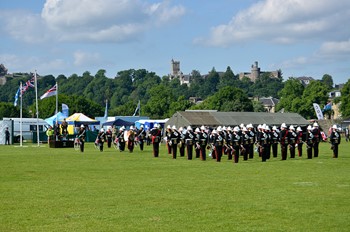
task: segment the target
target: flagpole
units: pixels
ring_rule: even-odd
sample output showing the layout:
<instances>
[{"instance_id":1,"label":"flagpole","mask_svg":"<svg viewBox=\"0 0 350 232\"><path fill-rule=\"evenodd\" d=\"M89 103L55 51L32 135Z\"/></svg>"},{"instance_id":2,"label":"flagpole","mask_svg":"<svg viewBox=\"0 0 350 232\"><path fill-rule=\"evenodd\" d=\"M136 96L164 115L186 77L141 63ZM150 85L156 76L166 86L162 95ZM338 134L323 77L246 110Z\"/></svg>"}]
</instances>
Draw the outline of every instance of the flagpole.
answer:
<instances>
[{"instance_id":1,"label":"flagpole","mask_svg":"<svg viewBox=\"0 0 350 232\"><path fill-rule=\"evenodd\" d=\"M55 112L56 118L56 123L58 127L58 114L57 116L58 112L58 84L56 81L56 108Z\"/></svg>"},{"instance_id":2,"label":"flagpole","mask_svg":"<svg viewBox=\"0 0 350 232\"><path fill-rule=\"evenodd\" d=\"M139 107L139 118L141 113L141 108L140 101L139 99L139 105L138 103Z\"/></svg>"},{"instance_id":3,"label":"flagpole","mask_svg":"<svg viewBox=\"0 0 350 232\"><path fill-rule=\"evenodd\" d=\"M40 146L39 131L39 121L38 114L39 116L38 105L38 95L37 84L37 80L36 69L34 73L35 87L36 103L36 109L37 125L37 145Z\"/></svg>"},{"instance_id":4,"label":"flagpole","mask_svg":"<svg viewBox=\"0 0 350 232\"><path fill-rule=\"evenodd\" d=\"M22 147L22 82L20 82L20 147Z\"/></svg>"}]
</instances>

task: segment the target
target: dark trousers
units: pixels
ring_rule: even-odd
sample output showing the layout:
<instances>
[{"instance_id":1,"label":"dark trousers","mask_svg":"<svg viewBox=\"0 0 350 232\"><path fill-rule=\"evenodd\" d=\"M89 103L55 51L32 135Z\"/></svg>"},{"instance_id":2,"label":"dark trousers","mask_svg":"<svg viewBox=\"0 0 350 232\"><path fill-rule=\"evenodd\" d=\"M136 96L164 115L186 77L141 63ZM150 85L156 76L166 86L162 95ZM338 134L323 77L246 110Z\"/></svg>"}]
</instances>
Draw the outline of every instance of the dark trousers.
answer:
<instances>
[{"instance_id":1,"label":"dark trousers","mask_svg":"<svg viewBox=\"0 0 350 232\"><path fill-rule=\"evenodd\" d=\"M307 157L308 159L312 159L312 148L313 144L312 143L308 143L310 144L307 144Z\"/></svg>"},{"instance_id":2,"label":"dark trousers","mask_svg":"<svg viewBox=\"0 0 350 232\"><path fill-rule=\"evenodd\" d=\"M201 160L205 161L206 159L206 145L201 145L200 148L200 154Z\"/></svg>"},{"instance_id":3,"label":"dark trousers","mask_svg":"<svg viewBox=\"0 0 350 232\"><path fill-rule=\"evenodd\" d=\"M133 152L134 148L134 141L128 141L128 148L129 152Z\"/></svg>"},{"instance_id":4,"label":"dark trousers","mask_svg":"<svg viewBox=\"0 0 350 232\"><path fill-rule=\"evenodd\" d=\"M266 162L268 155L268 146L270 145L266 144L262 146L261 149L261 154L262 162Z\"/></svg>"},{"instance_id":5,"label":"dark trousers","mask_svg":"<svg viewBox=\"0 0 350 232\"><path fill-rule=\"evenodd\" d=\"M249 147L249 159L253 159L254 157L254 144L250 144Z\"/></svg>"},{"instance_id":6,"label":"dark trousers","mask_svg":"<svg viewBox=\"0 0 350 232\"><path fill-rule=\"evenodd\" d=\"M334 144L332 145L333 149L333 158L338 158L338 145L340 144Z\"/></svg>"},{"instance_id":7,"label":"dark trousers","mask_svg":"<svg viewBox=\"0 0 350 232\"><path fill-rule=\"evenodd\" d=\"M169 154L173 153L171 152L172 146L168 144L170 143L168 142L166 143L167 145L168 154Z\"/></svg>"},{"instance_id":8,"label":"dark trousers","mask_svg":"<svg viewBox=\"0 0 350 232\"><path fill-rule=\"evenodd\" d=\"M182 142L179 151L180 149L180 156L183 157L185 156L185 146L183 142Z\"/></svg>"},{"instance_id":9,"label":"dark trousers","mask_svg":"<svg viewBox=\"0 0 350 232\"><path fill-rule=\"evenodd\" d=\"M107 139L107 144L108 148L111 148L112 139L113 138L109 137Z\"/></svg>"},{"instance_id":10,"label":"dark trousers","mask_svg":"<svg viewBox=\"0 0 350 232\"><path fill-rule=\"evenodd\" d=\"M153 142L153 155L154 157L158 157L159 155L159 143L157 142Z\"/></svg>"},{"instance_id":11,"label":"dark trousers","mask_svg":"<svg viewBox=\"0 0 350 232\"><path fill-rule=\"evenodd\" d=\"M272 146L272 153L274 158L278 157L277 156L278 150L278 143L273 143Z\"/></svg>"},{"instance_id":12,"label":"dark trousers","mask_svg":"<svg viewBox=\"0 0 350 232\"><path fill-rule=\"evenodd\" d=\"M172 149L172 158L175 159L176 159L177 155L177 144L172 144L171 151Z\"/></svg>"},{"instance_id":13,"label":"dark trousers","mask_svg":"<svg viewBox=\"0 0 350 232\"><path fill-rule=\"evenodd\" d=\"M139 142L140 150L143 151L144 147L144 141L140 139Z\"/></svg>"},{"instance_id":14,"label":"dark trousers","mask_svg":"<svg viewBox=\"0 0 350 232\"><path fill-rule=\"evenodd\" d=\"M314 157L318 157L319 151L319 142L315 142L313 147L314 149Z\"/></svg>"},{"instance_id":15,"label":"dark trousers","mask_svg":"<svg viewBox=\"0 0 350 232\"><path fill-rule=\"evenodd\" d=\"M266 147L266 159L270 159L271 155L271 144L267 144Z\"/></svg>"},{"instance_id":16,"label":"dark trousers","mask_svg":"<svg viewBox=\"0 0 350 232\"><path fill-rule=\"evenodd\" d=\"M281 152L282 160L286 160L287 158L287 150L288 144L281 144Z\"/></svg>"},{"instance_id":17,"label":"dark trousers","mask_svg":"<svg viewBox=\"0 0 350 232\"><path fill-rule=\"evenodd\" d=\"M80 141L80 151L83 152L84 152L84 141Z\"/></svg>"},{"instance_id":18,"label":"dark trousers","mask_svg":"<svg viewBox=\"0 0 350 232\"><path fill-rule=\"evenodd\" d=\"M235 146L234 145L233 150L234 163L238 163L239 162L239 158L240 152L239 146Z\"/></svg>"},{"instance_id":19,"label":"dark trousers","mask_svg":"<svg viewBox=\"0 0 350 232\"><path fill-rule=\"evenodd\" d=\"M5 141L5 145L10 145L10 137L6 136Z\"/></svg>"},{"instance_id":20,"label":"dark trousers","mask_svg":"<svg viewBox=\"0 0 350 232\"><path fill-rule=\"evenodd\" d=\"M125 149L125 142L119 142L119 149L120 151L124 151Z\"/></svg>"},{"instance_id":21,"label":"dark trousers","mask_svg":"<svg viewBox=\"0 0 350 232\"><path fill-rule=\"evenodd\" d=\"M249 147L248 143L247 145L244 145L242 150L243 156L243 160L246 160L244 161L248 160Z\"/></svg>"},{"instance_id":22,"label":"dark trousers","mask_svg":"<svg viewBox=\"0 0 350 232\"><path fill-rule=\"evenodd\" d=\"M298 156L301 157L302 157L302 150L303 144L301 143L299 143L297 148L298 152Z\"/></svg>"},{"instance_id":23,"label":"dark trousers","mask_svg":"<svg viewBox=\"0 0 350 232\"><path fill-rule=\"evenodd\" d=\"M195 148L196 158L200 158L200 156L201 148L199 147L197 147Z\"/></svg>"},{"instance_id":24,"label":"dark trousers","mask_svg":"<svg viewBox=\"0 0 350 232\"><path fill-rule=\"evenodd\" d=\"M215 146L216 160L217 162L221 162L222 152L222 148L224 147L220 146Z\"/></svg>"},{"instance_id":25,"label":"dark trousers","mask_svg":"<svg viewBox=\"0 0 350 232\"><path fill-rule=\"evenodd\" d=\"M290 154L290 158L295 158L295 144L290 144L289 146Z\"/></svg>"},{"instance_id":26,"label":"dark trousers","mask_svg":"<svg viewBox=\"0 0 350 232\"><path fill-rule=\"evenodd\" d=\"M232 160L233 157L232 152L232 148L227 148L227 150L228 160Z\"/></svg>"},{"instance_id":27,"label":"dark trousers","mask_svg":"<svg viewBox=\"0 0 350 232\"><path fill-rule=\"evenodd\" d=\"M102 153L103 149L104 142L100 142L98 143L99 147L99 149Z\"/></svg>"},{"instance_id":28,"label":"dark trousers","mask_svg":"<svg viewBox=\"0 0 350 232\"><path fill-rule=\"evenodd\" d=\"M193 155L193 145L187 145L187 154L188 160L192 160L192 155L193 157L192 153Z\"/></svg>"}]
</instances>

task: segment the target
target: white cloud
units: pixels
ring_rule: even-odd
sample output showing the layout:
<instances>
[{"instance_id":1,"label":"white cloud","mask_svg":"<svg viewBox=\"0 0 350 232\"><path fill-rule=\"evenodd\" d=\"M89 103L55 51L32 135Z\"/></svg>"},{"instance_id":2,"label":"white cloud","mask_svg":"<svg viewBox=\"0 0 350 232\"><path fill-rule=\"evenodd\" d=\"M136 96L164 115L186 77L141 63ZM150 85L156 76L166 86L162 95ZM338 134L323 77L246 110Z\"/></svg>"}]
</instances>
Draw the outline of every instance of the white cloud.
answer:
<instances>
[{"instance_id":1,"label":"white cloud","mask_svg":"<svg viewBox=\"0 0 350 232\"><path fill-rule=\"evenodd\" d=\"M180 5L173 5L167 0L152 4L145 0L47 0L42 10L41 15L28 12L10 11L0 11L0 19L3 23L2 31L6 34L15 39L30 43L39 43L47 41L90 42L122 42L136 40L144 33L157 27L178 19L185 13L185 8Z\"/></svg>"},{"instance_id":2,"label":"white cloud","mask_svg":"<svg viewBox=\"0 0 350 232\"><path fill-rule=\"evenodd\" d=\"M74 58L74 62L73 62L75 66L79 66L94 65L97 63L100 63L101 58L99 54L97 53L90 53L79 51L77 51L73 53Z\"/></svg>"},{"instance_id":3,"label":"white cloud","mask_svg":"<svg viewBox=\"0 0 350 232\"><path fill-rule=\"evenodd\" d=\"M279 43L293 43L298 41L313 40L321 41L328 38L339 38L350 35L350 30L344 30L343 25L350 21L350 1L346 0L336 0L332 1L326 0L286 0L282 1L278 0L264 0L253 5L249 8L239 12L233 17L229 23L220 25L212 28L209 38L198 38L194 41L214 46L230 46L240 41L255 40L269 41Z\"/></svg>"},{"instance_id":4,"label":"white cloud","mask_svg":"<svg viewBox=\"0 0 350 232\"><path fill-rule=\"evenodd\" d=\"M322 56L330 57L337 56L346 56L350 57L350 39L346 40L348 41L335 41L327 42L323 43L319 51L317 52Z\"/></svg>"}]
</instances>

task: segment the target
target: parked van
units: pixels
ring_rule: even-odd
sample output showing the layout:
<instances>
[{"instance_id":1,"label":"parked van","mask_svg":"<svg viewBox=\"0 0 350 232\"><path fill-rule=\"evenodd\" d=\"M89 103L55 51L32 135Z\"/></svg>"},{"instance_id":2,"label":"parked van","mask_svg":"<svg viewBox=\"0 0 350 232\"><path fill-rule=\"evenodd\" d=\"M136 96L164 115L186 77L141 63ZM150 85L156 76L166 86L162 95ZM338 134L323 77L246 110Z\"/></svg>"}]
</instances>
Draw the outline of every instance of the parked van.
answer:
<instances>
[{"instance_id":1,"label":"parked van","mask_svg":"<svg viewBox=\"0 0 350 232\"><path fill-rule=\"evenodd\" d=\"M14 124L13 123L14 127L13 134L14 142L20 142L20 123L22 120L22 139L25 140L33 140L33 132L37 132L37 123L39 126L39 132L45 132L49 126L49 125L46 121L42 119L30 118L3 118L3 120L13 120Z\"/></svg>"}]
</instances>

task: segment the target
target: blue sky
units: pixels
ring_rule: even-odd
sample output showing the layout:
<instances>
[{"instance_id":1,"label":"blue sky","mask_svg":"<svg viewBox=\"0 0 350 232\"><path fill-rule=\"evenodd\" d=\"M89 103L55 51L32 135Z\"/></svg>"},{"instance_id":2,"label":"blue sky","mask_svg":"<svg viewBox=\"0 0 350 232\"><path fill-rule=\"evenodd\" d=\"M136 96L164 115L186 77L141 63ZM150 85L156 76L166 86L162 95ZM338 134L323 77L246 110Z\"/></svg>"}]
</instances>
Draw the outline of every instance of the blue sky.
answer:
<instances>
[{"instance_id":1,"label":"blue sky","mask_svg":"<svg viewBox=\"0 0 350 232\"><path fill-rule=\"evenodd\" d=\"M185 75L197 69L202 74L207 74L214 66L217 71L225 71L228 65L236 73L249 71L252 64L257 60L262 71L273 71L281 68L285 81L289 77L310 76L320 80L324 74L330 74L336 84L345 83L350 77L350 0L264 0L260 1L246 0L100 0L0 0L0 60L10 72L32 72L36 70L41 75L52 74L56 76L62 74L69 76L75 73L79 75L88 70L93 76L100 69L105 69L107 77L115 77L118 71L130 69L146 69L154 72L161 76L169 74L171 59L180 61L181 70Z\"/></svg>"}]
</instances>

